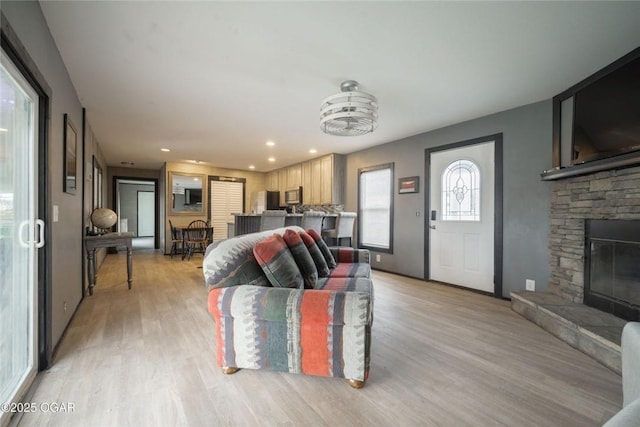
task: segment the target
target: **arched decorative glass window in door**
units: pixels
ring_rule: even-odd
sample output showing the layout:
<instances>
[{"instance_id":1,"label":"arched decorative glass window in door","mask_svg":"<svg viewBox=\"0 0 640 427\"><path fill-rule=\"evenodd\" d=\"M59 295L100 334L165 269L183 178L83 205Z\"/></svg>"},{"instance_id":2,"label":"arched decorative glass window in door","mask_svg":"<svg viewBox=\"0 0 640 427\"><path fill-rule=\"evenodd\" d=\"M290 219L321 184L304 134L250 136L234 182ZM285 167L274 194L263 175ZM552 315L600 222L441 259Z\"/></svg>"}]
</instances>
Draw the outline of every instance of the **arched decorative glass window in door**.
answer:
<instances>
[{"instance_id":1,"label":"arched decorative glass window in door","mask_svg":"<svg viewBox=\"0 0 640 427\"><path fill-rule=\"evenodd\" d=\"M480 174L478 166L473 162L469 160L460 159L450 163L443 171L441 184L442 188L442 220L449 221L480 221Z\"/></svg>"}]
</instances>

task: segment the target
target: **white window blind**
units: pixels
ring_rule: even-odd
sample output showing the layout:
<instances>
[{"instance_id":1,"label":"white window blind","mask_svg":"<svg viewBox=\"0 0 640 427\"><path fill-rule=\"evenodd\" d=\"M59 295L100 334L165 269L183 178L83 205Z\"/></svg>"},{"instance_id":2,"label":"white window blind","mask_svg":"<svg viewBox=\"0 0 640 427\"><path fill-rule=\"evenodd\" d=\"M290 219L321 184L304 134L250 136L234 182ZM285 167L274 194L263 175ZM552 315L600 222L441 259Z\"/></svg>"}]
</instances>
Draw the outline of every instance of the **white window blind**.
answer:
<instances>
[{"instance_id":1,"label":"white window blind","mask_svg":"<svg viewBox=\"0 0 640 427\"><path fill-rule=\"evenodd\" d=\"M239 182L221 181L211 181L210 190L211 218L210 222L213 228L213 237L214 241L220 240L228 238L228 223L234 221L233 213L243 213L243 183Z\"/></svg>"},{"instance_id":2,"label":"white window blind","mask_svg":"<svg viewBox=\"0 0 640 427\"><path fill-rule=\"evenodd\" d=\"M360 234L359 241L361 247L370 248L374 250L383 250L390 251L392 247L391 229L392 225L392 200L393 172L392 165L383 165L383 166L360 170L359 189L359 228Z\"/></svg>"}]
</instances>

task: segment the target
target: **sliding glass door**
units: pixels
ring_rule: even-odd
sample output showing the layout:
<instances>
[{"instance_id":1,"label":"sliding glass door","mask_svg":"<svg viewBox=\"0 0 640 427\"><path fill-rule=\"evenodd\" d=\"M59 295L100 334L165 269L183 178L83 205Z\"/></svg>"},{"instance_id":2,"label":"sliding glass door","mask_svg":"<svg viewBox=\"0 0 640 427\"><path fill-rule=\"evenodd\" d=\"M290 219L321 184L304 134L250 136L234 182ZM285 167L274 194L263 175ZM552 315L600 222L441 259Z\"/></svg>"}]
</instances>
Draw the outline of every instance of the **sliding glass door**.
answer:
<instances>
[{"instance_id":1,"label":"sliding glass door","mask_svg":"<svg viewBox=\"0 0 640 427\"><path fill-rule=\"evenodd\" d=\"M0 82L0 404L11 404L21 399L35 377L37 369L37 249L44 244L44 223L36 218L38 194L37 189L37 128L38 96L5 54L1 51ZM6 425L12 413L4 410L0 412L0 425Z\"/></svg>"}]
</instances>

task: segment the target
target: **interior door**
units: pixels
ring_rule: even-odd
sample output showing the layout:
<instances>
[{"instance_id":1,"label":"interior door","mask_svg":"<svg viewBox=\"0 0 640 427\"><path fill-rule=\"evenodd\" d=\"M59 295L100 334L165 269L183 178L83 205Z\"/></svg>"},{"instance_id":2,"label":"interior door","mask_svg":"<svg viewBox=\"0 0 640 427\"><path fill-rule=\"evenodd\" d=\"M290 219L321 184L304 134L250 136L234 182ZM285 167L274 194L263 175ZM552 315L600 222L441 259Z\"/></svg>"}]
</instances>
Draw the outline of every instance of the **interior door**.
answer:
<instances>
[{"instance_id":1,"label":"interior door","mask_svg":"<svg viewBox=\"0 0 640 427\"><path fill-rule=\"evenodd\" d=\"M44 223L36 218L38 197L37 174L37 128L38 96L6 55L2 51L0 71L0 91L2 98L0 105L0 345L0 403L4 406L19 401L33 381L37 370L37 249L44 245ZM12 412L3 410L0 414L0 425L7 425Z\"/></svg>"},{"instance_id":2,"label":"interior door","mask_svg":"<svg viewBox=\"0 0 640 427\"><path fill-rule=\"evenodd\" d=\"M448 150L431 152L430 157L430 175L429 268L429 279L494 293L494 186L495 176L494 159L495 143L491 141Z\"/></svg>"}]
</instances>

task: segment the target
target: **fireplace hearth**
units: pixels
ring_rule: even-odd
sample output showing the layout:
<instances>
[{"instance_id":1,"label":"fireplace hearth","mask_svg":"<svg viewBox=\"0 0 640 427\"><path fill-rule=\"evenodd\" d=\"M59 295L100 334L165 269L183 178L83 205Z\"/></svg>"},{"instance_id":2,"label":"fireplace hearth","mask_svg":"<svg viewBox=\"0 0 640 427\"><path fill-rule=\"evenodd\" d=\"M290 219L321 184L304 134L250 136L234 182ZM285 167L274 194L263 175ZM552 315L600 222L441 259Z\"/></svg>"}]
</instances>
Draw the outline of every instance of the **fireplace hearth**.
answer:
<instances>
[{"instance_id":1,"label":"fireplace hearth","mask_svg":"<svg viewBox=\"0 0 640 427\"><path fill-rule=\"evenodd\" d=\"M640 320L640 220L587 220L585 226L585 284L584 303L588 305L627 320Z\"/></svg>"}]
</instances>

